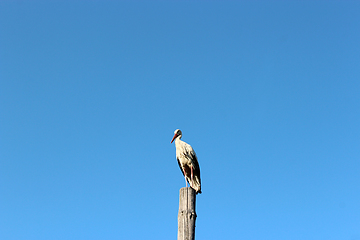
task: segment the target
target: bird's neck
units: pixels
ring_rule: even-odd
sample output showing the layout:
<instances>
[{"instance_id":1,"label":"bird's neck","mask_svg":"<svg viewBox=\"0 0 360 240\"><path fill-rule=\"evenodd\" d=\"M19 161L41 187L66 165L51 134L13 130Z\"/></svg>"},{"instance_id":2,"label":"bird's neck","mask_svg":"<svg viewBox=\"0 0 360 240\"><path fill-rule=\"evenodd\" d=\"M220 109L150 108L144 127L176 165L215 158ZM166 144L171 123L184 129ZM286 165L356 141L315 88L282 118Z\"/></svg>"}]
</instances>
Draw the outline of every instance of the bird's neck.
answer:
<instances>
[{"instance_id":1,"label":"bird's neck","mask_svg":"<svg viewBox=\"0 0 360 240\"><path fill-rule=\"evenodd\" d=\"M175 140L175 144L180 144L178 143L183 142L181 140L181 136L177 137Z\"/></svg>"}]
</instances>

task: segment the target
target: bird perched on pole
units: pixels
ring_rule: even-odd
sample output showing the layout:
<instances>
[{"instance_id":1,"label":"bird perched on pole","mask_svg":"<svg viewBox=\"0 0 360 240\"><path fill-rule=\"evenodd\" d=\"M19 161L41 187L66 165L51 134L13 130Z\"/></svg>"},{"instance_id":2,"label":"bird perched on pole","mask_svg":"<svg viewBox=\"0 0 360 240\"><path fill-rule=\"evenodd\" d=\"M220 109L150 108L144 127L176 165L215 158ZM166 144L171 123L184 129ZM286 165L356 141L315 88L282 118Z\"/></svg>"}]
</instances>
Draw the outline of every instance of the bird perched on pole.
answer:
<instances>
[{"instance_id":1,"label":"bird perched on pole","mask_svg":"<svg viewBox=\"0 0 360 240\"><path fill-rule=\"evenodd\" d=\"M171 143L175 140L176 153L176 157L180 168L185 178L187 188L187 182L189 182L191 188L193 188L197 193L201 193L201 188L200 169L196 154L191 146L185 142L180 140L182 136L181 130L177 129L174 133Z\"/></svg>"}]
</instances>

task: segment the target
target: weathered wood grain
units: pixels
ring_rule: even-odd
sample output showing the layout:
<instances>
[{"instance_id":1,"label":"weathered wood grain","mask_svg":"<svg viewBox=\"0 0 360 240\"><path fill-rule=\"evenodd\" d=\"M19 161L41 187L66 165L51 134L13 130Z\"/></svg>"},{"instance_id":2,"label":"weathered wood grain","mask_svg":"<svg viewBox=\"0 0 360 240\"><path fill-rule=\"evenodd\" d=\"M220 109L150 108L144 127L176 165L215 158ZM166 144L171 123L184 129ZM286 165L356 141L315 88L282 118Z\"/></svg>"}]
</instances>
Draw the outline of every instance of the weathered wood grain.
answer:
<instances>
[{"instance_id":1,"label":"weathered wood grain","mask_svg":"<svg viewBox=\"0 0 360 240\"><path fill-rule=\"evenodd\" d=\"M196 195L195 190L189 187L185 187L180 189L179 201L178 224L178 240L194 240L195 238L195 225L196 217L197 217L195 208L196 204Z\"/></svg>"}]
</instances>

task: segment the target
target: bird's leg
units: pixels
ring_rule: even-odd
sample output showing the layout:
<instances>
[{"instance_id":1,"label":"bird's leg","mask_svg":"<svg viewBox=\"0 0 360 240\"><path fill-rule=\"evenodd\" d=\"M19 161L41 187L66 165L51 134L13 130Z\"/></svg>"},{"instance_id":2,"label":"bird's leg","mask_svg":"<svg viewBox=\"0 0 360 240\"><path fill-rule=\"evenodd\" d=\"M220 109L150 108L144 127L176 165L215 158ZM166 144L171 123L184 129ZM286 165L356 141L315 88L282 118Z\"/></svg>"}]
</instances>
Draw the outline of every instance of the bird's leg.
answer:
<instances>
[{"instance_id":1,"label":"bird's leg","mask_svg":"<svg viewBox=\"0 0 360 240\"><path fill-rule=\"evenodd\" d=\"M184 177L186 184L186 188L187 186L187 182L185 169L183 167Z\"/></svg>"},{"instance_id":2,"label":"bird's leg","mask_svg":"<svg viewBox=\"0 0 360 240\"><path fill-rule=\"evenodd\" d=\"M190 186L193 185L193 167L191 167L191 181Z\"/></svg>"}]
</instances>

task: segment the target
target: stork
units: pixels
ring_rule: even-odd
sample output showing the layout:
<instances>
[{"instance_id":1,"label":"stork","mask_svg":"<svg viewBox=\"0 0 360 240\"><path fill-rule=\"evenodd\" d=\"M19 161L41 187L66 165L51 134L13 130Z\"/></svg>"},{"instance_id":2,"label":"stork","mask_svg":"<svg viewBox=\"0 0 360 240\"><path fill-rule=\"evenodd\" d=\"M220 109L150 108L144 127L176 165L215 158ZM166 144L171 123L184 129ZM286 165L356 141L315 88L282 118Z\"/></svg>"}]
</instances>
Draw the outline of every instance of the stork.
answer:
<instances>
[{"instance_id":1,"label":"stork","mask_svg":"<svg viewBox=\"0 0 360 240\"><path fill-rule=\"evenodd\" d=\"M201 188L200 169L196 154L192 147L184 141L180 140L182 136L181 130L177 129L174 133L171 143L175 140L176 153L176 157L180 168L185 178L186 186L187 188L187 182L189 182L191 188L193 188L197 193L201 193Z\"/></svg>"}]
</instances>

